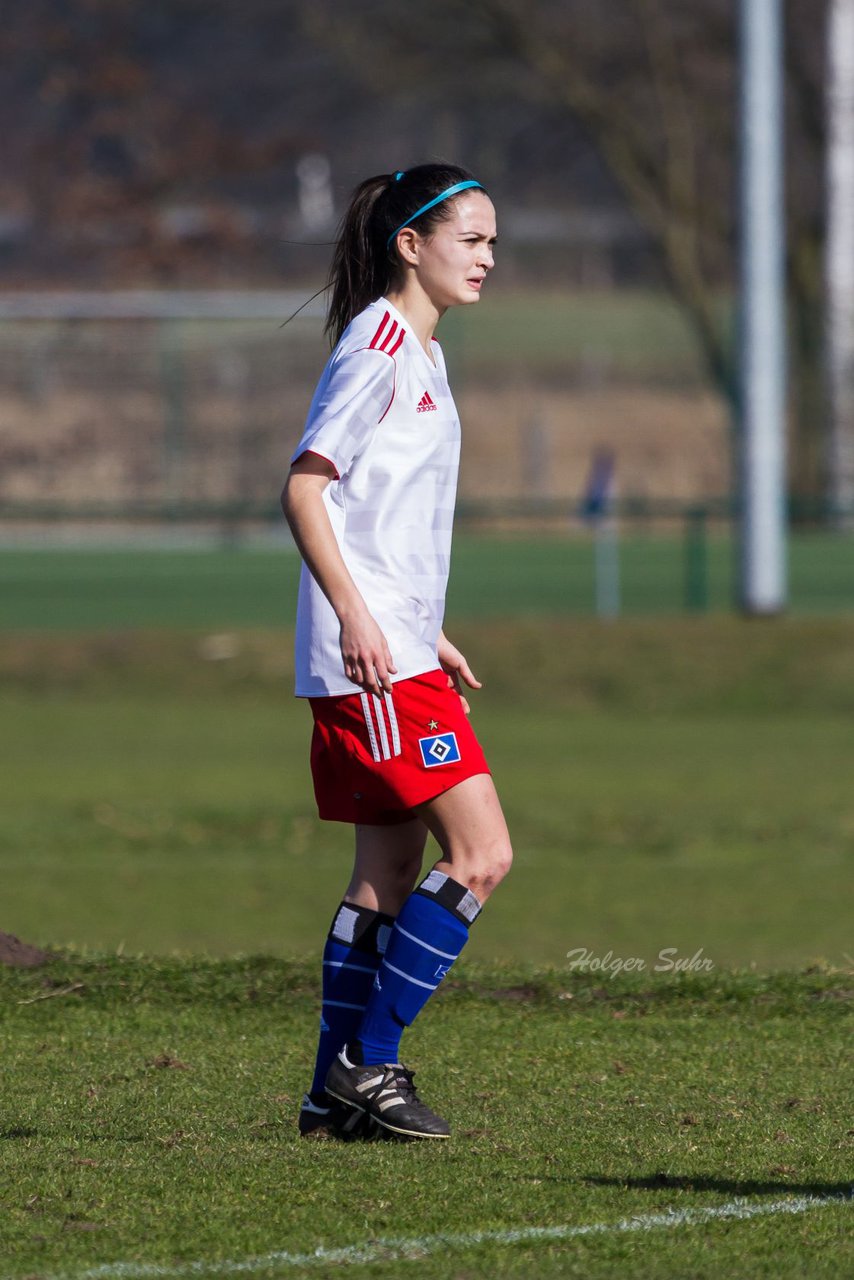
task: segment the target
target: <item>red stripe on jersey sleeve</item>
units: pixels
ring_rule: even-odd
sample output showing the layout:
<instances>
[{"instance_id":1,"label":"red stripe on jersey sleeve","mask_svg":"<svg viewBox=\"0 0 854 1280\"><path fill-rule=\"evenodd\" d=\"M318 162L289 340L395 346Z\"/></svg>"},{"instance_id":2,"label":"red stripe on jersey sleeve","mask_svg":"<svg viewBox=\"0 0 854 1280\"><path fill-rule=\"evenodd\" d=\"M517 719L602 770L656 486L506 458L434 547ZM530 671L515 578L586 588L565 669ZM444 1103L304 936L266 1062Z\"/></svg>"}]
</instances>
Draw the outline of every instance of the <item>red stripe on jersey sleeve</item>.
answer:
<instances>
[{"instance_id":1,"label":"red stripe on jersey sleeve","mask_svg":"<svg viewBox=\"0 0 854 1280\"><path fill-rule=\"evenodd\" d=\"M370 348L375 348L378 344L381 336L390 318L390 313L386 311L369 345Z\"/></svg>"},{"instance_id":2,"label":"red stripe on jersey sleeve","mask_svg":"<svg viewBox=\"0 0 854 1280\"><path fill-rule=\"evenodd\" d=\"M385 347L383 348L389 355L393 357L400 347L405 337L405 330L401 329L397 338L391 347Z\"/></svg>"},{"instance_id":3,"label":"red stripe on jersey sleeve","mask_svg":"<svg viewBox=\"0 0 854 1280\"><path fill-rule=\"evenodd\" d=\"M397 321L392 321L390 328L381 340L379 344L379 349L387 353L390 344L393 340L395 334L399 327Z\"/></svg>"}]
</instances>

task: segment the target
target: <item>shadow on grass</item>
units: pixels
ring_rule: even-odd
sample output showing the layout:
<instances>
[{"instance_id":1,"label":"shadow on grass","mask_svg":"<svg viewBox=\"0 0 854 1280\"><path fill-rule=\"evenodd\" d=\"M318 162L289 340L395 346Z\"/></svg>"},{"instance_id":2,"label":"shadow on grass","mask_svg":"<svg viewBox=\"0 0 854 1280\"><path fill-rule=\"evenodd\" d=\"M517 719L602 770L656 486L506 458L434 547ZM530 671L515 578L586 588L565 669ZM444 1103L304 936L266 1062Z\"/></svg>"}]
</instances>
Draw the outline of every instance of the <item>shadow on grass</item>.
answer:
<instances>
[{"instance_id":1,"label":"shadow on grass","mask_svg":"<svg viewBox=\"0 0 854 1280\"><path fill-rule=\"evenodd\" d=\"M625 1189L658 1190L670 1188L694 1191L712 1191L732 1195L751 1195L776 1194L783 1192L820 1196L854 1198L854 1181L801 1183L778 1181L733 1180L703 1176L679 1176L663 1173L658 1173L644 1178L624 1178L589 1176L582 1179L586 1184L598 1186L613 1186Z\"/></svg>"}]
</instances>

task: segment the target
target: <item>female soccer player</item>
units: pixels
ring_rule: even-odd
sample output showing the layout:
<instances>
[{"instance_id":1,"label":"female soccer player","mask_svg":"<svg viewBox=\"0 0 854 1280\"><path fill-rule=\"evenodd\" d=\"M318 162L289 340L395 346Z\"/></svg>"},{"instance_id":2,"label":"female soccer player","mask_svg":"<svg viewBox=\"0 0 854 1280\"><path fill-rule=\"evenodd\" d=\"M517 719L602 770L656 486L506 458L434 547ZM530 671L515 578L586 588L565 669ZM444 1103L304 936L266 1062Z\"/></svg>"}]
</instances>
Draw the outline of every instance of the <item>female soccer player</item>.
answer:
<instances>
[{"instance_id":1,"label":"female soccer player","mask_svg":"<svg viewBox=\"0 0 854 1280\"><path fill-rule=\"evenodd\" d=\"M300 1109L299 1132L364 1136L371 1127L407 1138L447 1138L450 1126L417 1097L411 1072L399 1062L400 1039L459 955L482 905L509 868L512 847L489 769L471 727L462 686L480 687L465 658L442 633L461 432L434 329L448 307L475 304L494 259L495 210L482 185L459 167L429 164L363 181L352 196L332 262L328 330L335 346L318 385L282 496L282 506L304 561L297 610L296 694L309 699L314 718L311 765L320 817L355 825L355 866L324 947L321 1028L314 1081ZM428 831L435 837L442 855L416 889Z\"/></svg>"}]
</instances>

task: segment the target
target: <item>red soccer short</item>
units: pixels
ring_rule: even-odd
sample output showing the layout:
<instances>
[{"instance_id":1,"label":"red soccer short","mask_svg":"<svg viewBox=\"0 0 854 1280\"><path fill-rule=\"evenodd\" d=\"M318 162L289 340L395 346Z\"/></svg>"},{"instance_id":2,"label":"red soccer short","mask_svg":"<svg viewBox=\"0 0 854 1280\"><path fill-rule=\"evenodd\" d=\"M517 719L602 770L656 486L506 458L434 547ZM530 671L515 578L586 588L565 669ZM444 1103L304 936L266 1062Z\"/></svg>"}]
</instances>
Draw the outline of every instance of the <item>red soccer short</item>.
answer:
<instances>
[{"instance_id":1,"label":"red soccer short","mask_svg":"<svg viewBox=\"0 0 854 1280\"><path fill-rule=\"evenodd\" d=\"M390 825L411 820L413 808L437 796L471 776L489 772L485 757L465 714L459 694L448 686L446 673L436 670L394 683L393 692L382 696L366 693L309 699L315 721L311 747L311 767L319 813L321 819L375 825Z\"/></svg>"}]
</instances>

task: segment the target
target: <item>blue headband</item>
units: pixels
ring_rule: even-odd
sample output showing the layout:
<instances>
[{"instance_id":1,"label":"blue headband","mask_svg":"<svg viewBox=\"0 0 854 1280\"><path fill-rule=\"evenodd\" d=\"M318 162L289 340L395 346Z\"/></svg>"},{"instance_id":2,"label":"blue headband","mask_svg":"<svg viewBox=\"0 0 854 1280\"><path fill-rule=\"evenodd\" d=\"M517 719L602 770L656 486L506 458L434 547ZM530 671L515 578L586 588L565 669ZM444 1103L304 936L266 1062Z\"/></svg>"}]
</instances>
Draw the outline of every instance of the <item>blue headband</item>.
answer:
<instances>
[{"instance_id":1,"label":"blue headband","mask_svg":"<svg viewBox=\"0 0 854 1280\"><path fill-rule=\"evenodd\" d=\"M419 217L438 204L464 190L472 188L482 188L482 184L474 180L467 180L454 185L421 207L397 228L387 240L387 249L402 229L406 228ZM404 174L396 175L396 181Z\"/></svg>"}]
</instances>

